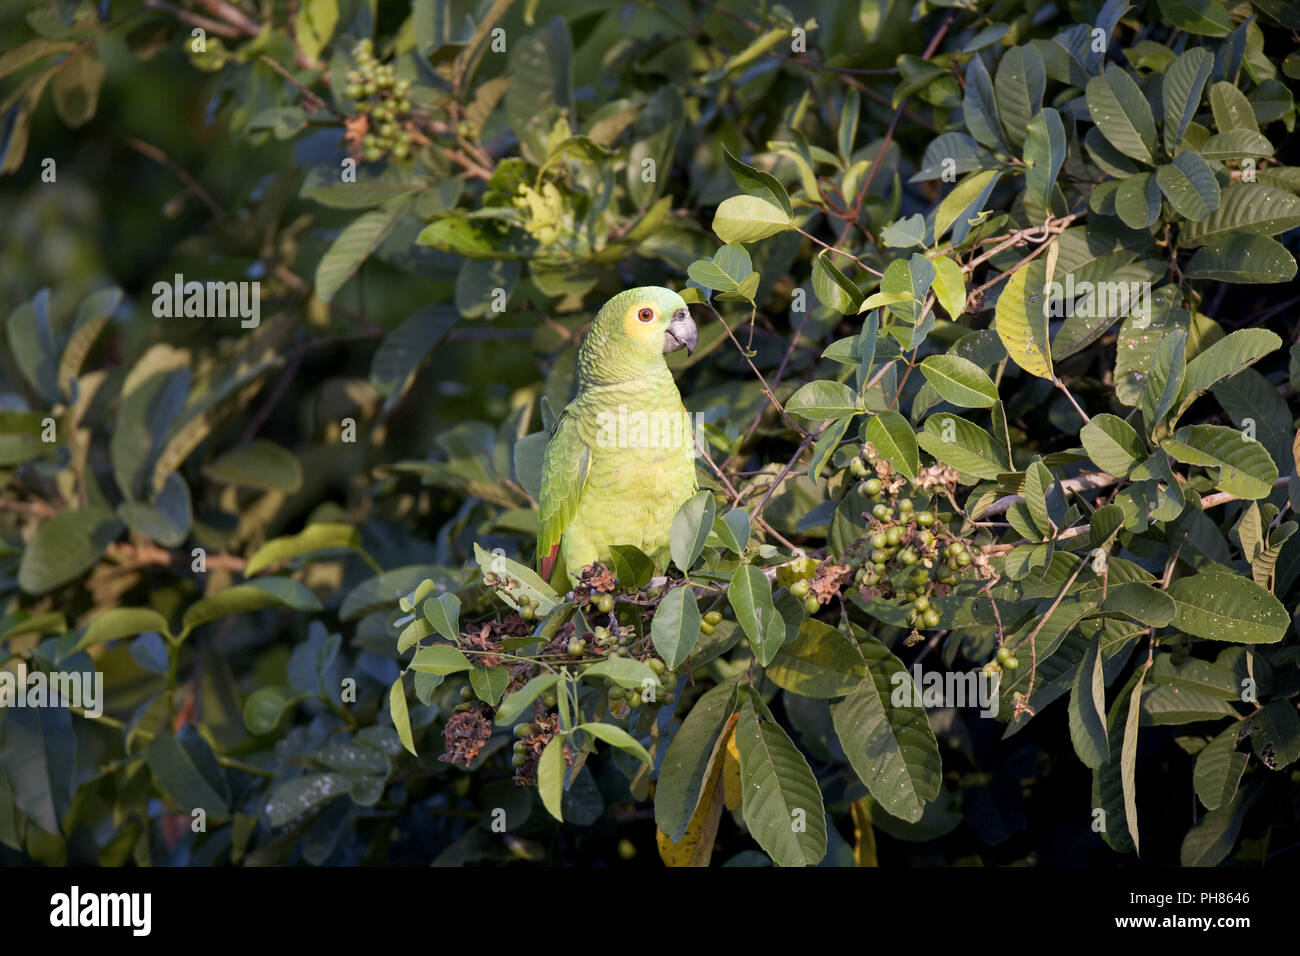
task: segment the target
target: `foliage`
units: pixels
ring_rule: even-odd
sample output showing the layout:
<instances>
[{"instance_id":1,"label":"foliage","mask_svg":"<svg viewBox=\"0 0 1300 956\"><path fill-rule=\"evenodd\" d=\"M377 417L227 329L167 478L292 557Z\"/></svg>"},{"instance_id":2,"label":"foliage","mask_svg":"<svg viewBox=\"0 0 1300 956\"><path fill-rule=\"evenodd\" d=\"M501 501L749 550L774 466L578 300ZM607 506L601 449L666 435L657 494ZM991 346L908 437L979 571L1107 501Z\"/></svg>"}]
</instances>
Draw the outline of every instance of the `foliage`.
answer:
<instances>
[{"instance_id":1,"label":"foliage","mask_svg":"<svg viewBox=\"0 0 1300 956\"><path fill-rule=\"evenodd\" d=\"M1288 2L852 2L799 5L318 0L180 5L46 0L0 24L0 205L11 223L0 278L11 302L0 352L0 654L12 669L104 675L105 707L0 708L0 860L120 864L595 862L658 854L667 865L1085 862L1257 863L1296 841L1300 787L1296 390L1300 385L1300 327L1293 323L1300 179L1294 149L1297 8ZM668 359L698 427L700 493L678 511L666 577L631 545L567 590L532 571L540 465L548 430L575 388L576 347L597 307L618 290L646 283L682 287L700 325L700 348ZM255 288L261 308L212 310L213 288ZM94 156L111 152L141 183L133 193ZM992 699L952 699L963 688L993 688Z\"/></svg>"}]
</instances>

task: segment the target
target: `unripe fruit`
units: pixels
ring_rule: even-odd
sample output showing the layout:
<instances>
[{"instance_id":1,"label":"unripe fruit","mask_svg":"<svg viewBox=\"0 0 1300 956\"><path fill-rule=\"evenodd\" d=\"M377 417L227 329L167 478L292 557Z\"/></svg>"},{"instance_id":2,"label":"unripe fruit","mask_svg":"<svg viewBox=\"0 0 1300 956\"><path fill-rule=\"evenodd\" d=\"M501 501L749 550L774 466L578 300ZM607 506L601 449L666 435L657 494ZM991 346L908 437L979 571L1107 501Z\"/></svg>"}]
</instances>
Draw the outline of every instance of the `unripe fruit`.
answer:
<instances>
[{"instance_id":1,"label":"unripe fruit","mask_svg":"<svg viewBox=\"0 0 1300 956\"><path fill-rule=\"evenodd\" d=\"M714 610L705 614L703 619L705 623L713 625L720 623L723 619L721 612Z\"/></svg>"},{"instance_id":2,"label":"unripe fruit","mask_svg":"<svg viewBox=\"0 0 1300 956\"><path fill-rule=\"evenodd\" d=\"M637 854L636 846L629 840L624 838L619 841L617 847L617 851L620 858L626 861L634 859Z\"/></svg>"},{"instance_id":3,"label":"unripe fruit","mask_svg":"<svg viewBox=\"0 0 1300 956\"><path fill-rule=\"evenodd\" d=\"M531 735L533 731L531 724L527 722L523 722L514 726L513 733L516 738L522 738Z\"/></svg>"},{"instance_id":4,"label":"unripe fruit","mask_svg":"<svg viewBox=\"0 0 1300 956\"><path fill-rule=\"evenodd\" d=\"M649 658L646 662L648 667L657 675L663 674L666 669L666 666L663 661L657 658Z\"/></svg>"},{"instance_id":5,"label":"unripe fruit","mask_svg":"<svg viewBox=\"0 0 1300 956\"><path fill-rule=\"evenodd\" d=\"M863 462L860 458L855 457L850 463L850 471L853 476L860 478L866 477L866 468Z\"/></svg>"},{"instance_id":6,"label":"unripe fruit","mask_svg":"<svg viewBox=\"0 0 1300 956\"><path fill-rule=\"evenodd\" d=\"M810 586L807 580L801 579L792 583L789 588L790 593L795 597L801 599L806 597L810 591Z\"/></svg>"},{"instance_id":7,"label":"unripe fruit","mask_svg":"<svg viewBox=\"0 0 1300 956\"><path fill-rule=\"evenodd\" d=\"M577 657L582 656L586 649L585 641L578 639L574 639L569 642L567 650L570 656Z\"/></svg>"},{"instance_id":8,"label":"unripe fruit","mask_svg":"<svg viewBox=\"0 0 1300 956\"><path fill-rule=\"evenodd\" d=\"M901 515L905 516L911 514L914 508L913 502L907 498L903 498L898 503L898 509Z\"/></svg>"},{"instance_id":9,"label":"unripe fruit","mask_svg":"<svg viewBox=\"0 0 1300 956\"><path fill-rule=\"evenodd\" d=\"M886 542L888 546L895 546L900 543L902 535L900 528L896 526L892 526L885 532Z\"/></svg>"},{"instance_id":10,"label":"unripe fruit","mask_svg":"<svg viewBox=\"0 0 1300 956\"><path fill-rule=\"evenodd\" d=\"M970 556L967 552L963 551L954 556L959 567L967 567L971 562Z\"/></svg>"},{"instance_id":11,"label":"unripe fruit","mask_svg":"<svg viewBox=\"0 0 1300 956\"><path fill-rule=\"evenodd\" d=\"M923 528L931 527L935 523L935 518L933 512L927 510L925 511L917 512L914 517L918 525Z\"/></svg>"},{"instance_id":12,"label":"unripe fruit","mask_svg":"<svg viewBox=\"0 0 1300 956\"><path fill-rule=\"evenodd\" d=\"M521 753L517 753L512 756L511 762L513 767L518 768L522 768L529 761L526 755Z\"/></svg>"},{"instance_id":13,"label":"unripe fruit","mask_svg":"<svg viewBox=\"0 0 1300 956\"><path fill-rule=\"evenodd\" d=\"M804 600L804 607L808 614L816 614L820 609L820 602L816 597L810 596Z\"/></svg>"},{"instance_id":14,"label":"unripe fruit","mask_svg":"<svg viewBox=\"0 0 1300 956\"><path fill-rule=\"evenodd\" d=\"M460 688L459 694L462 701L470 701L474 699L475 694L471 686L465 685Z\"/></svg>"},{"instance_id":15,"label":"unripe fruit","mask_svg":"<svg viewBox=\"0 0 1300 956\"><path fill-rule=\"evenodd\" d=\"M529 749L529 745L523 740L517 740L514 744L513 751L517 754L526 754Z\"/></svg>"},{"instance_id":16,"label":"unripe fruit","mask_svg":"<svg viewBox=\"0 0 1300 956\"><path fill-rule=\"evenodd\" d=\"M602 593L596 599L595 603L598 609L604 613L608 613L613 610L614 600L611 595Z\"/></svg>"},{"instance_id":17,"label":"unripe fruit","mask_svg":"<svg viewBox=\"0 0 1300 956\"><path fill-rule=\"evenodd\" d=\"M930 604L929 599L925 595L921 595L916 597L913 603L916 610L923 612L930 608Z\"/></svg>"},{"instance_id":18,"label":"unripe fruit","mask_svg":"<svg viewBox=\"0 0 1300 956\"><path fill-rule=\"evenodd\" d=\"M715 626L706 620L701 623L701 632L705 635L712 635L715 631Z\"/></svg>"},{"instance_id":19,"label":"unripe fruit","mask_svg":"<svg viewBox=\"0 0 1300 956\"><path fill-rule=\"evenodd\" d=\"M922 613L922 617L927 628L935 628L940 624L941 616L937 610L932 607Z\"/></svg>"},{"instance_id":20,"label":"unripe fruit","mask_svg":"<svg viewBox=\"0 0 1300 956\"><path fill-rule=\"evenodd\" d=\"M1012 671L1017 670L1020 665L1018 659L1012 655L1004 664L1005 668Z\"/></svg>"},{"instance_id":21,"label":"unripe fruit","mask_svg":"<svg viewBox=\"0 0 1300 956\"><path fill-rule=\"evenodd\" d=\"M865 483L866 493L870 496L874 496L880 494L883 488L883 482L878 478L870 478Z\"/></svg>"},{"instance_id":22,"label":"unripe fruit","mask_svg":"<svg viewBox=\"0 0 1300 956\"><path fill-rule=\"evenodd\" d=\"M996 655L997 661L1002 664L1005 664L1012 656L1010 649L1004 646L998 648Z\"/></svg>"}]
</instances>

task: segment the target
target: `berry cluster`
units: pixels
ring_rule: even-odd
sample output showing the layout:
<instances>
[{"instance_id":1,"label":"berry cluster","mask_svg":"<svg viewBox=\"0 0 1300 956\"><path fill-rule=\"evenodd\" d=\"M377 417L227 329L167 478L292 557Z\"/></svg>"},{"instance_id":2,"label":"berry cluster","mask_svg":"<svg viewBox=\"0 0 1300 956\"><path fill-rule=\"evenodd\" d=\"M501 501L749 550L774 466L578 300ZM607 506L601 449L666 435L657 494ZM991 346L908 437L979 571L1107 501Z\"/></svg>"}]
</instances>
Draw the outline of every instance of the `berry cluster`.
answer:
<instances>
[{"instance_id":1,"label":"berry cluster","mask_svg":"<svg viewBox=\"0 0 1300 956\"><path fill-rule=\"evenodd\" d=\"M411 151L412 137L410 129L403 125L408 119L411 108L409 80L397 76L395 67L390 64L380 64L374 57L370 39L361 39L354 48L352 55L358 67L347 74L346 95L355 102L356 112L369 118L361 141L362 153L367 162L376 162L389 152L397 159L405 159Z\"/></svg>"},{"instance_id":2,"label":"berry cluster","mask_svg":"<svg viewBox=\"0 0 1300 956\"><path fill-rule=\"evenodd\" d=\"M934 629L940 625L941 615L931 602L933 596L947 594L975 561L968 547L970 542L951 532L942 517L935 510L931 492L895 473L889 459L879 456L870 442L849 463L849 473L858 480L855 491L871 505L863 515L870 524L871 532L856 540L842 559L855 569L854 581L865 596L900 597L909 604L907 622L914 629ZM918 500L925 510L918 510Z\"/></svg>"}]
</instances>

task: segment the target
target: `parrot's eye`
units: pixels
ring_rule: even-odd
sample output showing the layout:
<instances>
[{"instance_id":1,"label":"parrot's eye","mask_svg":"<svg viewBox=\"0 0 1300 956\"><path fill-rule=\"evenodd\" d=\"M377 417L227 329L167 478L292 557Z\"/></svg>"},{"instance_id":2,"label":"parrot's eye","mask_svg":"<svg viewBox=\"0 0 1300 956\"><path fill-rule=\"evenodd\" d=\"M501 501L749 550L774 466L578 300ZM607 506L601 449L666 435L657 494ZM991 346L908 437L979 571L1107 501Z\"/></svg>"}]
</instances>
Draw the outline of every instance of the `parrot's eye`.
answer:
<instances>
[{"instance_id":1,"label":"parrot's eye","mask_svg":"<svg viewBox=\"0 0 1300 956\"><path fill-rule=\"evenodd\" d=\"M653 320L654 316L653 310L649 308L642 308L638 313L639 320L643 322L649 322Z\"/></svg>"}]
</instances>

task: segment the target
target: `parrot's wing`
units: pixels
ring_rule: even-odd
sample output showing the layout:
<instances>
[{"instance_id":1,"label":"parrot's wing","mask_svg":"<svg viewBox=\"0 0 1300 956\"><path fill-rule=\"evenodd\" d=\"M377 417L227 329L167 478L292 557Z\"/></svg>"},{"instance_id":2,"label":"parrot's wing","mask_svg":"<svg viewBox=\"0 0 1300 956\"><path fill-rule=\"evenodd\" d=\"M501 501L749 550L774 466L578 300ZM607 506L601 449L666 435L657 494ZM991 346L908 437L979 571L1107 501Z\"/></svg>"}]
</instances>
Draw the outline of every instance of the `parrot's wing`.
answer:
<instances>
[{"instance_id":1,"label":"parrot's wing","mask_svg":"<svg viewBox=\"0 0 1300 956\"><path fill-rule=\"evenodd\" d=\"M583 438L575 417L566 409L557 420L544 454L540 494L537 550L539 569L543 577L548 579L555 563L562 535L576 513L580 496L588 475L592 449Z\"/></svg>"}]
</instances>

